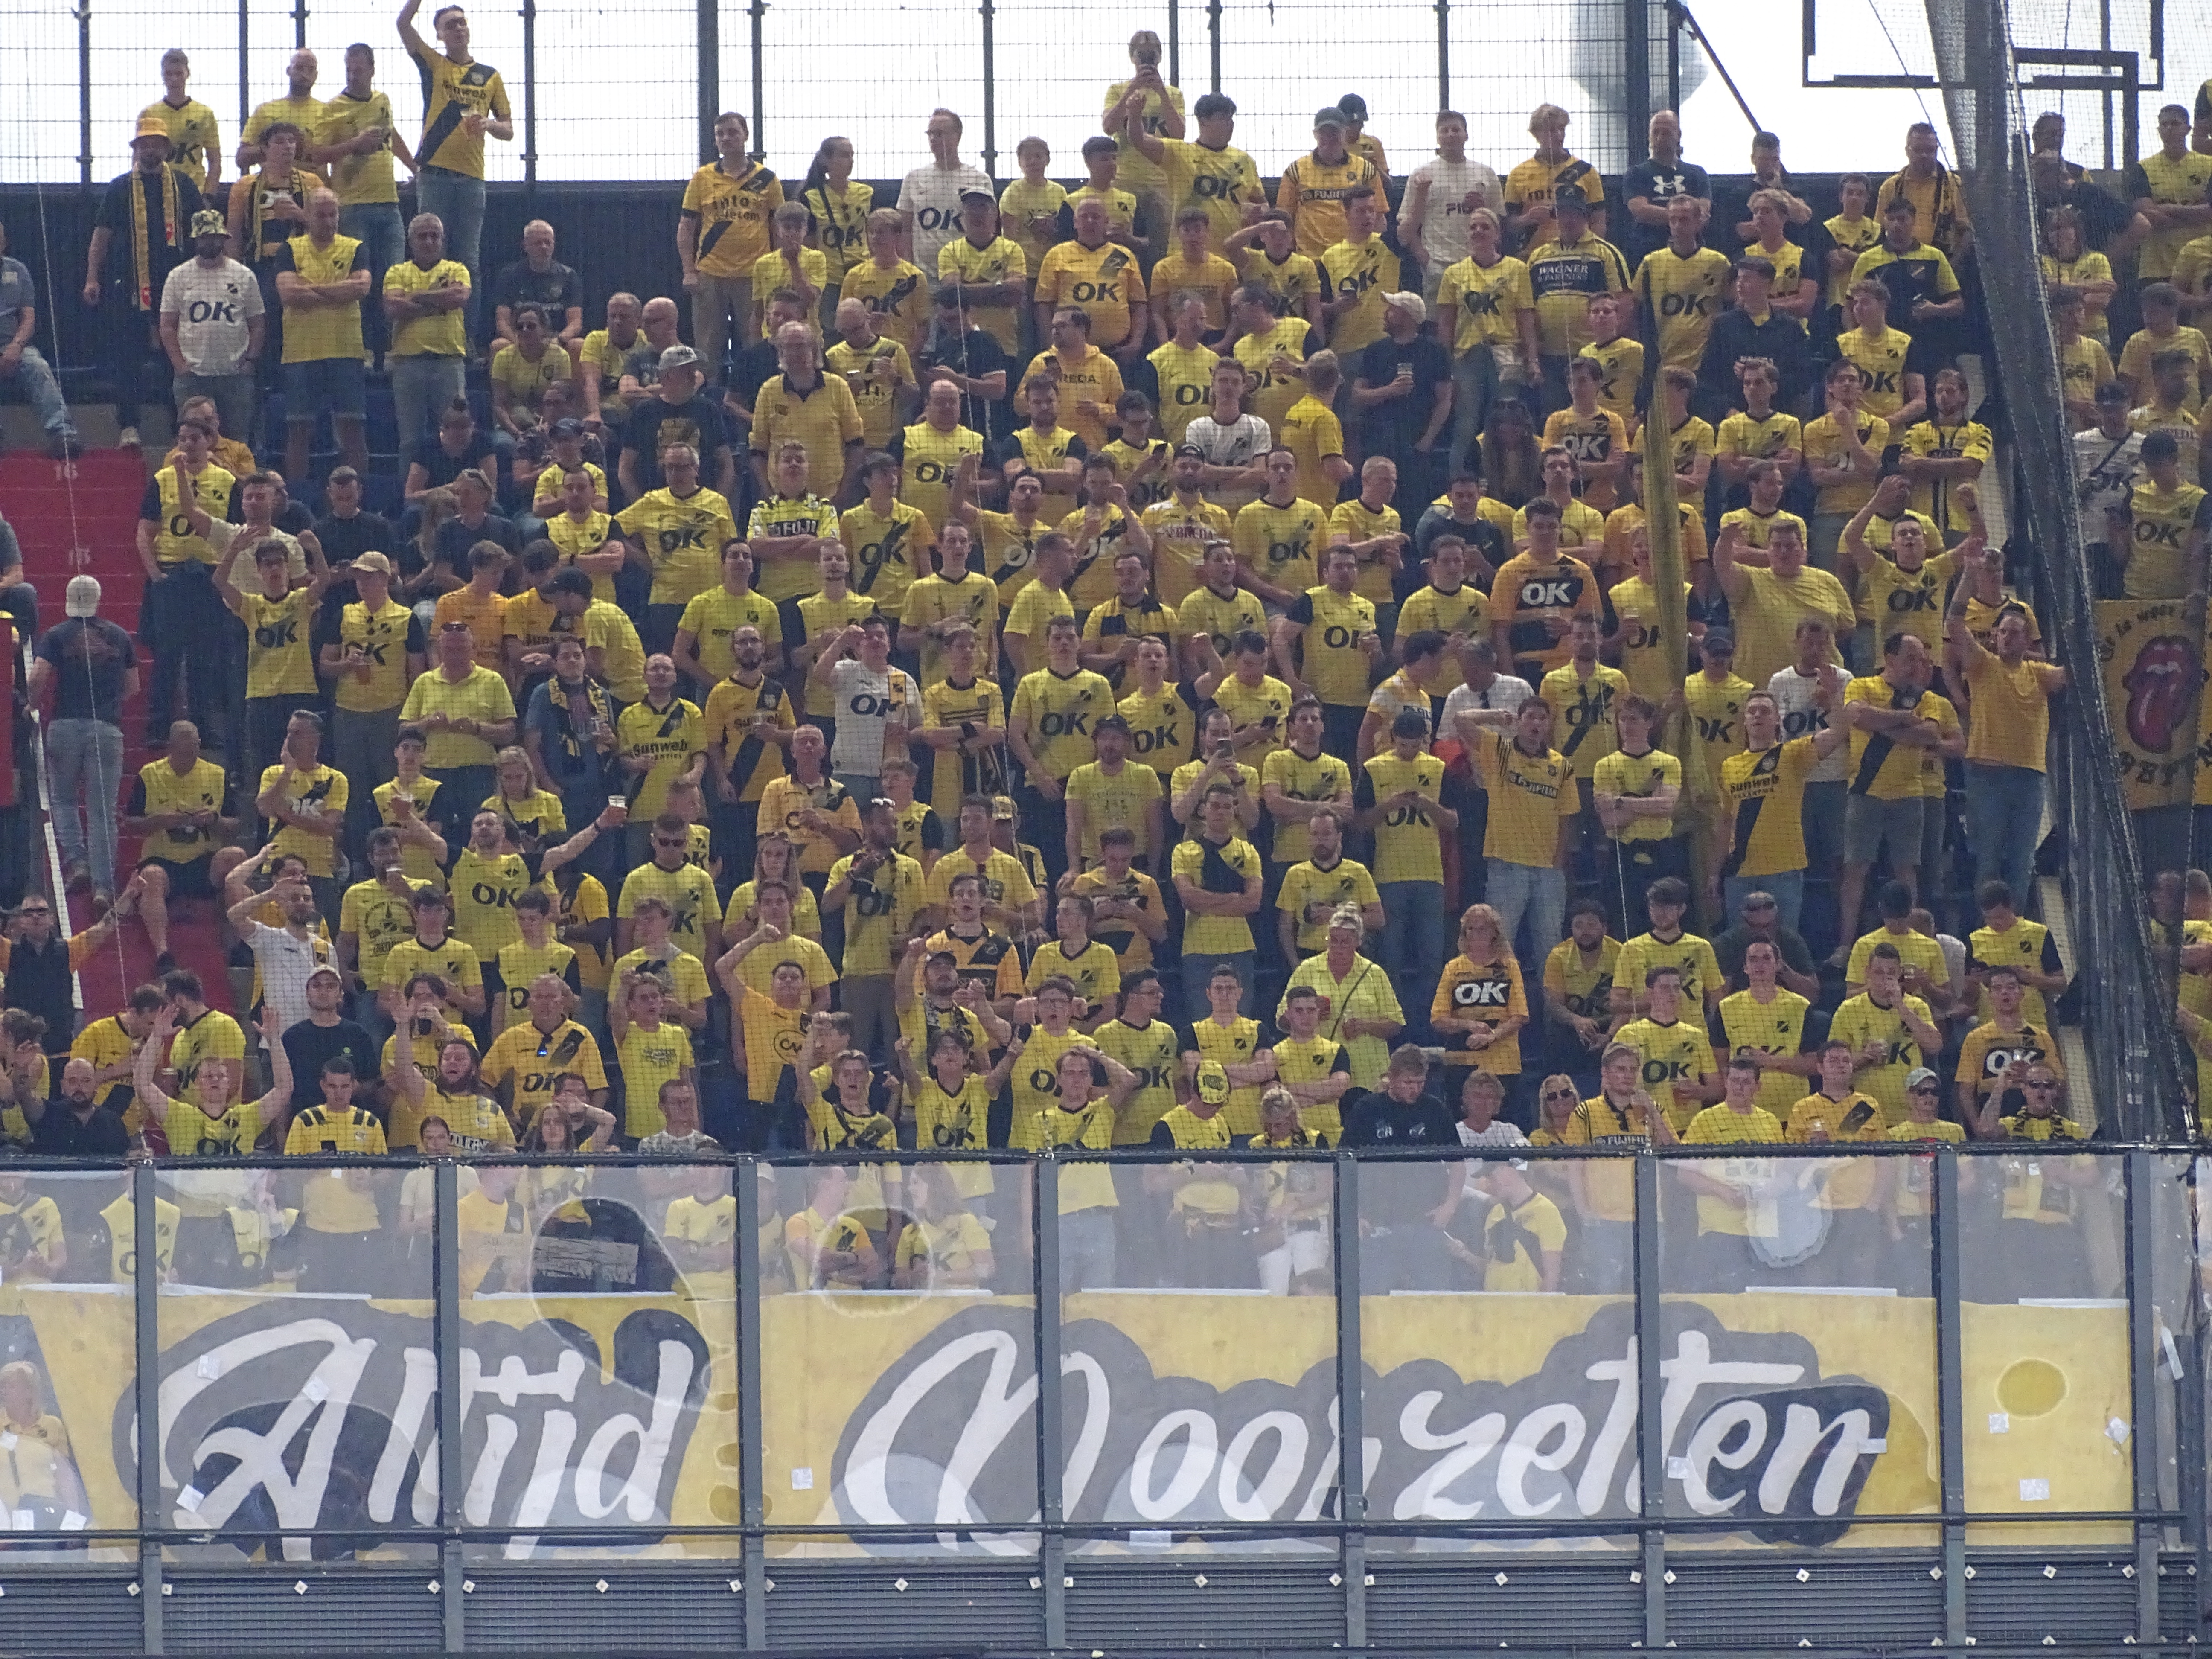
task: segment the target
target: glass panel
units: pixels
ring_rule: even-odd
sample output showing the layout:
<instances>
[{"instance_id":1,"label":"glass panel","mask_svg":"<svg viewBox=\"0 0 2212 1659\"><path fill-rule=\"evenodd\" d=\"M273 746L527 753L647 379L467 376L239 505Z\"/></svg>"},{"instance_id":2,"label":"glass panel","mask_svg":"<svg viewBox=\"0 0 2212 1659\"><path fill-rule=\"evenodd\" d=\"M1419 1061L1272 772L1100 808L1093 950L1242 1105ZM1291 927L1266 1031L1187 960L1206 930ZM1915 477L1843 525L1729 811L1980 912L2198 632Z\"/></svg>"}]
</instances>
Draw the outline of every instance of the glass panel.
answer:
<instances>
[{"instance_id":1,"label":"glass panel","mask_svg":"<svg viewBox=\"0 0 2212 1659\"><path fill-rule=\"evenodd\" d=\"M1070 1523L1115 1528L1070 1551L1103 1554L1163 1550L1285 1553L1315 1550L1315 1540L1287 1536L1298 1522L1336 1518L1340 1457L1336 1432L1336 1309L1333 1292L1334 1188L1327 1159L1311 1154L1281 1160L1170 1164L1064 1160L1059 1170L1058 1238L1063 1303L1061 1370L1066 1449L1065 1511ZM1273 1523L1283 1532L1201 1540L1191 1530L1229 1523Z\"/></svg>"},{"instance_id":2,"label":"glass panel","mask_svg":"<svg viewBox=\"0 0 2212 1659\"><path fill-rule=\"evenodd\" d=\"M1792 1109L1799 1145L1744 1144L1723 1158L1667 1158L1660 1171L1660 1247L1667 1474L1668 1515L1744 1523L1680 1534L1680 1547L1740 1547L1753 1540L1780 1545L1887 1547L1931 1543L1936 1534L1917 1528L1852 1528L1853 1516L1931 1515L1941 1506L1927 1161L1886 1153L1835 1157L1810 1146L1852 1125L1850 1106L1833 1127L1808 1114L1809 1097ZM1882 1139L1878 1113L1866 1133Z\"/></svg>"},{"instance_id":3,"label":"glass panel","mask_svg":"<svg viewBox=\"0 0 2212 1659\"><path fill-rule=\"evenodd\" d=\"M299 1159L265 1168L163 1168L155 1224L168 1258L160 1294L162 1523L200 1533L176 1551L181 1559L210 1561L427 1559L435 1547L404 1536L435 1521L434 1472L423 1464L434 1437L435 1382L428 1237L404 1227L410 1171ZM110 1225L130 1225L128 1210L111 1209Z\"/></svg>"},{"instance_id":4,"label":"glass panel","mask_svg":"<svg viewBox=\"0 0 2212 1659\"><path fill-rule=\"evenodd\" d=\"M577 4L541 6L538 10L535 70L538 173L543 180L683 179L699 163L696 93L696 0L648 0L623 7L620 29L608 30L606 15L597 7ZM519 55L507 75L510 98L516 102L517 140L521 140L521 76ZM742 27L723 40L723 53L749 61L749 47Z\"/></svg>"},{"instance_id":5,"label":"glass panel","mask_svg":"<svg viewBox=\"0 0 2212 1659\"><path fill-rule=\"evenodd\" d=\"M963 160L978 167L983 142L981 27L979 9L971 0L918 0L895 9L842 0L840 3L769 7L763 23L764 108L755 137L795 196L818 143L830 135L846 136L855 147L854 179L894 180L931 160L925 129L931 110L943 105L964 118ZM744 33L726 24L722 52L723 106L749 112L753 107ZM896 206L896 185L875 205ZM1002 78L1012 65L1002 54L999 60Z\"/></svg>"},{"instance_id":6,"label":"glass panel","mask_svg":"<svg viewBox=\"0 0 2212 1659\"><path fill-rule=\"evenodd\" d=\"M1373 3L1359 8L1357 27L1346 28L1345 10L1319 0L1241 0L1221 9L1223 88L1238 100L1237 145L1252 155L1263 178L1273 178L1288 161L1313 149L1312 120L1317 108L1355 90L1364 97L1373 118L1364 131L1382 144L1395 178L1403 175L1434 152L1431 112L1436 106L1437 12L1430 4ZM1202 13L1192 7L1183 14L1199 22L1195 47L1185 40L1186 79L1200 91L1206 84Z\"/></svg>"},{"instance_id":7,"label":"glass panel","mask_svg":"<svg viewBox=\"0 0 2212 1659\"><path fill-rule=\"evenodd\" d=\"M2132 1507L2131 1459L2124 1441L2133 1416L2124 1283L2125 1194L2122 1158L2018 1143L1961 1159L1960 1224L1965 1300L1961 1308L1964 1460L1969 1510L2032 1518L2039 1511L2118 1510ZM2126 1528L2076 1525L2039 1530L2041 1540L2118 1542Z\"/></svg>"},{"instance_id":8,"label":"glass panel","mask_svg":"<svg viewBox=\"0 0 2212 1659\"><path fill-rule=\"evenodd\" d=\"M573 1164L483 1164L462 1171L460 1270L465 1328L461 1363L466 1524L515 1530L478 1551L514 1560L680 1550L734 1556L735 1539L669 1538L683 1526L737 1522L735 1260L737 1217L730 1165L586 1159ZM602 1528L559 1538L520 1528Z\"/></svg>"},{"instance_id":9,"label":"glass panel","mask_svg":"<svg viewBox=\"0 0 2212 1659\"><path fill-rule=\"evenodd\" d=\"M1034 1522L1037 1511L1033 1268L1028 1242L1033 1201L1027 1164L905 1160L889 1164L761 1166L763 1461L767 1523L802 1527L854 1523L851 1535L786 1535L769 1543L775 1555L1006 1555L1034 1553L1035 1534L1000 1530ZM866 1537L858 1528L945 1527L901 1538Z\"/></svg>"},{"instance_id":10,"label":"glass panel","mask_svg":"<svg viewBox=\"0 0 2212 1659\"><path fill-rule=\"evenodd\" d=\"M2192 1182L2192 1160L2184 1154L2147 1158L2148 1180L2135 1200L2148 1206L2151 1239L2150 1283L2147 1290L2154 1311L2152 1364L2156 1409L2155 1420L2142 1430L2155 1436L2157 1504L2166 1509L2179 1508L2203 1482L2200 1470L2195 1482L2184 1481L2179 1458L2188 1443L2180 1432L2179 1419L2186 1400L2185 1358L2193 1340L2186 1310L2195 1297L2203 1230L2198 1213L2207 1177L2212 1177L2212 1161L2197 1161ZM2179 1548L2182 1540L2178 1528L2166 1528L2166 1546Z\"/></svg>"},{"instance_id":11,"label":"glass panel","mask_svg":"<svg viewBox=\"0 0 2212 1659\"><path fill-rule=\"evenodd\" d=\"M127 1203L115 1204L128 1179L112 1172L12 1171L0 1176L0 1530L24 1535L8 1546L9 1556L70 1562L133 1559L136 1549L123 1541L91 1543L69 1536L89 1528L130 1528L138 1522L131 1393L136 1385L134 1267Z\"/></svg>"},{"instance_id":12,"label":"glass panel","mask_svg":"<svg viewBox=\"0 0 2212 1659\"><path fill-rule=\"evenodd\" d=\"M1442 1163L1366 1162L1358 1170L1364 1436L1382 1450L1367 1476L1367 1516L1376 1524L1431 1522L1515 1528L1514 1540L1471 1538L1440 1527L1434 1534L1371 1537L1370 1554L1527 1547L1533 1534L1571 1549L1620 1548L1625 1540L1580 1531L1577 1522L1637 1515L1634 1310L1628 1290L1634 1193L1627 1162L1528 1158L1501 1155Z\"/></svg>"},{"instance_id":13,"label":"glass panel","mask_svg":"<svg viewBox=\"0 0 2212 1659\"><path fill-rule=\"evenodd\" d=\"M0 9L0 35L9 43L0 57L0 155L12 179L47 183L75 183L80 176L76 160L79 134L77 26L70 9L32 0L10 0ZM127 133L107 134L110 168L94 176L103 179L127 165ZM146 72L152 88L143 101L161 96L160 84L149 67ZM27 246L27 225L14 230L14 240Z\"/></svg>"}]
</instances>

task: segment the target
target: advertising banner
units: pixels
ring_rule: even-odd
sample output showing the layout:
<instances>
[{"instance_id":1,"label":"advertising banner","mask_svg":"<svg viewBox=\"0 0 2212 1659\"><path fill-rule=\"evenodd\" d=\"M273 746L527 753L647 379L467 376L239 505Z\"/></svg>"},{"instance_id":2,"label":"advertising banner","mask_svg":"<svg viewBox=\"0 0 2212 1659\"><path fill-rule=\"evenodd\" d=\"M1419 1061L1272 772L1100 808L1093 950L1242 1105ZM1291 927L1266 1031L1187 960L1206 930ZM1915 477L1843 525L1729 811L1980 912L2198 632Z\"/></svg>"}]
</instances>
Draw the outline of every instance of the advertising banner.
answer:
<instances>
[{"instance_id":1,"label":"advertising banner","mask_svg":"<svg viewBox=\"0 0 2212 1659\"><path fill-rule=\"evenodd\" d=\"M437 1522L436 1365L428 1305L336 1297L205 1294L162 1298L159 1451L163 1512L149 1522L213 1535L315 1528L345 1537L236 1541L246 1553L295 1560L365 1555ZM1027 1553L1037 1512L1033 1308L1021 1298L880 1294L771 1295L763 1304L764 1498L769 1526L967 1528L876 1547L904 1553ZM592 1547L665 1548L687 1528L739 1520L733 1305L676 1296L517 1297L466 1303L461 1355L464 1515L471 1526L518 1529L499 1553L523 1559L554 1550L532 1528L601 1527ZM1863 1516L1934 1515L1938 1504L1932 1304L1912 1297L1752 1294L1667 1300L1660 1360L1666 1513L1742 1522L1674 1542L1809 1547L1905 1543L1917 1529L1854 1526ZM1116 1292L1072 1297L1063 1328L1064 1510L1070 1522L1120 1529L1139 1546L1220 1522L1260 1522L1286 1534L1336 1518L1345 1458L1337 1430L1334 1306L1328 1298ZM1369 1518L1390 1522L1497 1521L1537 1539L1555 1522L1632 1521L1639 1512L1635 1340L1628 1303L1560 1295L1367 1297L1364 1455ZM2124 1309L2114 1304L1965 1306L1968 1506L2014 1516L2126 1509L2129 1474ZM9 1500L16 1531L136 1526L132 1299L124 1293L9 1288L0 1312L9 1356L37 1366L65 1447L48 1483L18 1455ZM778 1540L779 1552L851 1555L872 1547L860 1536ZM2115 1528L2088 1522L2040 1530L2051 1541L2103 1541ZM691 1540L684 1548L731 1553L732 1542Z\"/></svg>"},{"instance_id":2,"label":"advertising banner","mask_svg":"<svg viewBox=\"0 0 2212 1659\"><path fill-rule=\"evenodd\" d=\"M2094 605L2098 656L2125 804L2130 811L2186 804L2191 798L2197 747L2196 699L2202 677L2195 641L2185 624L2181 601L2111 600Z\"/></svg>"}]
</instances>

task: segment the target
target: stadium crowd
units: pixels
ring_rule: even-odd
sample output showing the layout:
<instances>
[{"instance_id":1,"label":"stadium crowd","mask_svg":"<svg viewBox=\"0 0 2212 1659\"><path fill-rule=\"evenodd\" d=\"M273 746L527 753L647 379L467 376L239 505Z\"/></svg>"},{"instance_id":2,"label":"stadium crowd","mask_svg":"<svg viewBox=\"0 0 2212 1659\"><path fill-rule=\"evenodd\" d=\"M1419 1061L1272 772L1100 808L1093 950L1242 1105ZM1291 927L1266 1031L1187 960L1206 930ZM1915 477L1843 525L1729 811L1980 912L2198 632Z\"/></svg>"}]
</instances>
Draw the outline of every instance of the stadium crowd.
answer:
<instances>
[{"instance_id":1,"label":"stadium crowd","mask_svg":"<svg viewBox=\"0 0 2212 1659\"><path fill-rule=\"evenodd\" d=\"M1322 110L1270 194L1220 92L1185 103L1143 31L1067 190L1034 137L1003 185L962 160L959 116L930 116L931 160L879 204L848 140L828 137L795 185L750 155L745 118L725 113L673 228L683 292L587 308L555 224L531 222L511 263L483 263L484 144L514 137L500 74L472 58L464 10L398 18L427 106L412 147L362 44L329 100L304 50L228 156L176 50L100 210L84 271L129 447L142 405L173 398L179 418L140 507L141 639L116 627L82 576L37 648L63 850L103 920L71 939L33 897L7 946L7 1133L40 1154L796 1150L1421 1147L2088 1139L2053 1029L2069 981L2035 903L2050 701L2068 686L1987 527L1973 227L1931 127L1911 127L1898 171L1844 176L1837 215L1817 214L1762 134L1743 190L1717 193L1667 111L1611 193L1547 104L1502 178L1441 112L1433 153L1399 182L1356 94ZM2115 595L2203 600L2212 119L2172 106L2122 200L2063 161L2063 129L2039 125L2047 283L2090 516ZM1279 1166L1182 1162L1062 1174L1062 1273L1075 1285L1203 1268L1202 1282L1326 1288L1328 1193ZM991 1280L988 1173L819 1170L783 1225L798 1285ZM1431 1211L1439 1283L1609 1286L1624 1198L1599 1177L1492 1165ZM1855 1251L1925 1226L1918 1164L1841 1161L1817 1200ZM2081 1164L2020 1161L1998 1198L2023 1255L2063 1277ZM1722 1279L1749 1271L1771 1172L1679 1172ZM161 977L75 1031L67 976L118 926L144 927ZM257 1017L234 1020L169 953L173 915L212 900ZM76 431L32 336L30 273L8 262L0 356L63 447ZM1644 427L1663 430L1683 592L1657 591ZM364 412L376 376L388 377L403 444L396 497L376 500ZM143 767L121 778L125 713L147 659ZM471 1182L495 1233L526 1202L491 1166ZM374 1204L320 1230L356 1243L377 1229ZM281 402L282 473L252 449ZM325 418L343 464L310 482ZM304 1271L343 1281L336 1244Z\"/></svg>"}]
</instances>

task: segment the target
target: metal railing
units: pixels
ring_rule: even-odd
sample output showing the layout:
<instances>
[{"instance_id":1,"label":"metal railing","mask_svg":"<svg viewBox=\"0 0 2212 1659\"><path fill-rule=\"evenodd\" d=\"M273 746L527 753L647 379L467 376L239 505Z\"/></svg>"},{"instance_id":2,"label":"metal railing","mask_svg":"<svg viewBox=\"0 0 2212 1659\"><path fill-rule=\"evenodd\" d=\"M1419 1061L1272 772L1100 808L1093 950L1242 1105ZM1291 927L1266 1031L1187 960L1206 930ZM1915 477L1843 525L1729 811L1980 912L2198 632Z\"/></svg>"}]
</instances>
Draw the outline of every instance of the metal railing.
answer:
<instances>
[{"instance_id":1,"label":"metal railing","mask_svg":"<svg viewBox=\"0 0 2212 1659\"><path fill-rule=\"evenodd\" d=\"M1404 1587L1438 1571L1478 1571L1509 1621L1577 1583L1630 1643L1696 1644L1713 1613L1697 1586L1722 1563L1828 1586L1889 1575L1807 1625L1917 1632L1911 1645L1997 1640L2019 1620L1969 1588L2027 1550L2079 1581L2045 1633L2110 1643L2186 1641L2203 1617L2207 1165L2185 1148L1851 1144L1620 1155L1528 1148L1435 1158L1286 1154L817 1157L716 1162L291 1160L9 1170L0 1333L28 1373L0 1371L0 1476L13 1521L0 1590L131 1565L149 1652L163 1648L167 1583L388 1582L439 1595L447 1650L483 1644L471 1599L507 1573L599 1568L607 1595L639 1573L718 1589L726 1646L779 1646L772 1595L960 1583L1036 1630L1038 1646L1100 1645L1101 1595L1218 1582L1221 1605L1301 1584L1306 1644L1431 1646L1402 1625ZM854 1647L896 1645L899 1632L853 1626Z\"/></svg>"}]
</instances>

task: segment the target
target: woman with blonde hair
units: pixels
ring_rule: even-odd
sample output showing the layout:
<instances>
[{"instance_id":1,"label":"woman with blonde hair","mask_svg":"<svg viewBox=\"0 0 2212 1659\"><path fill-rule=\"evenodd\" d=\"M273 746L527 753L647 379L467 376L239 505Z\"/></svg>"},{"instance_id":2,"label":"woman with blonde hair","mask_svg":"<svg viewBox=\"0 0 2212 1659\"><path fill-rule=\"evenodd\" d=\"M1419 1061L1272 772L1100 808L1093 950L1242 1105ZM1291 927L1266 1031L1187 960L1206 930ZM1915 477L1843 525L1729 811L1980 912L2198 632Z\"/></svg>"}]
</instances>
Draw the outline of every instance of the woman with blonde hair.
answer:
<instances>
[{"instance_id":1,"label":"woman with blonde hair","mask_svg":"<svg viewBox=\"0 0 2212 1659\"><path fill-rule=\"evenodd\" d=\"M1518 1035L1528 1018L1524 984L1510 942L1504 938L1499 912L1486 902L1468 906L1460 920L1459 953L1445 964L1431 1002L1429 1020L1443 1049L1447 1066L1477 1069L1498 1077L1510 1103L1516 1094L1522 1064ZM1462 1068L1453 1074L1463 1081L1467 1073Z\"/></svg>"},{"instance_id":2,"label":"woman with blonde hair","mask_svg":"<svg viewBox=\"0 0 2212 1659\"><path fill-rule=\"evenodd\" d=\"M792 931L818 942L823 930L818 903L813 890L800 879L793 846L787 836L779 831L761 836L756 845L750 877L734 889L726 909L725 926L733 938L748 934L759 924L755 908L759 884L764 882L784 884L795 894L792 916Z\"/></svg>"}]
</instances>

